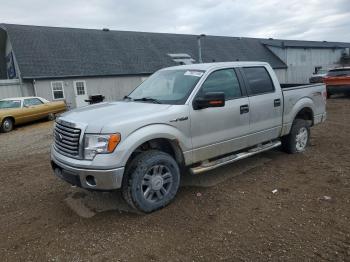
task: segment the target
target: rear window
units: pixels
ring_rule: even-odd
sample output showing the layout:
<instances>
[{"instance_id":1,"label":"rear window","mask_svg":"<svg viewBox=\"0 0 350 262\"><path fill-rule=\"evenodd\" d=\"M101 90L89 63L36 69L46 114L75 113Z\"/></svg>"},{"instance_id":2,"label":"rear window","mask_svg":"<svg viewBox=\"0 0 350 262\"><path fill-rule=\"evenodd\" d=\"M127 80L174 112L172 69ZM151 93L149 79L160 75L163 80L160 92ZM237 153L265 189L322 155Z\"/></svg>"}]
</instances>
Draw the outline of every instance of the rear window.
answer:
<instances>
[{"instance_id":1,"label":"rear window","mask_svg":"<svg viewBox=\"0 0 350 262\"><path fill-rule=\"evenodd\" d=\"M267 93L274 92L275 89L269 74L265 68L266 67L244 67L243 70L245 76L248 82L248 89L249 95L255 95Z\"/></svg>"},{"instance_id":2,"label":"rear window","mask_svg":"<svg viewBox=\"0 0 350 262\"><path fill-rule=\"evenodd\" d=\"M327 76L350 76L350 69L338 69L334 70L330 70L327 74Z\"/></svg>"}]
</instances>

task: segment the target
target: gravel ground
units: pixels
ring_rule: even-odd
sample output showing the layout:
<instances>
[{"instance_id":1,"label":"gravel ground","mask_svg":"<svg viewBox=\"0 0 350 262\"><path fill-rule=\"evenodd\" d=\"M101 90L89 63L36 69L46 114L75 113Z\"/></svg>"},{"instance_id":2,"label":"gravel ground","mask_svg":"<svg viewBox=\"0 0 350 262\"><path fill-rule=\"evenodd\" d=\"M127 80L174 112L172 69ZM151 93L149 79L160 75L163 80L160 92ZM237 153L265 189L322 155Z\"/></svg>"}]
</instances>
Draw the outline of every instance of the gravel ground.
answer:
<instances>
[{"instance_id":1,"label":"gravel ground","mask_svg":"<svg viewBox=\"0 0 350 262\"><path fill-rule=\"evenodd\" d=\"M328 101L328 122L312 129L311 145L305 154L289 155L276 150L197 176L184 175L181 188L175 201L165 209L148 215L138 215L131 212L121 199L119 192L113 193L96 193L74 188L53 176L49 162L49 146L51 142L52 122L41 122L20 127L8 134L0 134L0 251L1 261L185 261L210 261L225 260L264 261L271 260L294 261L350 261L350 142L349 138L350 122L350 98L336 98Z\"/></svg>"}]
</instances>

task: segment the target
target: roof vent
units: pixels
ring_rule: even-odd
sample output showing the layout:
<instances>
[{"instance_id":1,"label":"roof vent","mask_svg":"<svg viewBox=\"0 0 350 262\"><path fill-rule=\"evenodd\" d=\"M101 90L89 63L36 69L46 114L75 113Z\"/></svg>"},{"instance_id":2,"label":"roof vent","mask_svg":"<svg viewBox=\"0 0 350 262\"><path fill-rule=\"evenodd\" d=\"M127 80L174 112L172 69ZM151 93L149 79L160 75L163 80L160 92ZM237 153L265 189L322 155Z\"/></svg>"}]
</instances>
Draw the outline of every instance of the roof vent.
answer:
<instances>
[{"instance_id":1,"label":"roof vent","mask_svg":"<svg viewBox=\"0 0 350 262\"><path fill-rule=\"evenodd\" d=\"M108 28L103 28L102 31L107 32L111 30Z\"/></svg>"},{"instance_id":2,"label":"roof vent","mask_svg":"<svg viewBox=\"0 0 350 262\"><path fill-rule=\"evenodd\" d=\"M173 61L181 65L193 64L194 61L195 63L195 60L191 58L191 56L185 53L177 53L173 54L168 54L172 59Z\"/></svg>"},{"instance_id":3,"label":"roof vent","mask_svg":"<svg viewBox=\"0 0 350 262\"><path fill-rule=\"evenodd\" d=\"M274 40L274 39L270 37L271 38L267 38L270 40Z\"/></svg>"}]
</instances>

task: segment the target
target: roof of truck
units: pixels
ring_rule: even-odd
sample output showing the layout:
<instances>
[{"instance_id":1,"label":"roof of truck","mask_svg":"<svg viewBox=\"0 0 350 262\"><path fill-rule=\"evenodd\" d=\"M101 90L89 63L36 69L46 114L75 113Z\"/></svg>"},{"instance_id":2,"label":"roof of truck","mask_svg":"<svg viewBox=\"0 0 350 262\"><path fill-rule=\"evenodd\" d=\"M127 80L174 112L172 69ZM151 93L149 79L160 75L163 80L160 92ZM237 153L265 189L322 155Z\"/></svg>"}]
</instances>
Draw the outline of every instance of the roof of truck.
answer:
<instances>
[{"instance_id":1,"label":"roof of truck","mask_svg":"<svg viewBox=\"0 0 350 262\"><path fill-rule=\"evenodd\" d=\"M197 64L183 65L164 68L164 70L178 69L199 70L207 71L208 70L219 67L233 67L252 66L264 66L268 65L268 63L259 61L253 61L255 62L247 61L241 61L239 62L223 62L207 63Z\"/></svg>"}]
</instances>

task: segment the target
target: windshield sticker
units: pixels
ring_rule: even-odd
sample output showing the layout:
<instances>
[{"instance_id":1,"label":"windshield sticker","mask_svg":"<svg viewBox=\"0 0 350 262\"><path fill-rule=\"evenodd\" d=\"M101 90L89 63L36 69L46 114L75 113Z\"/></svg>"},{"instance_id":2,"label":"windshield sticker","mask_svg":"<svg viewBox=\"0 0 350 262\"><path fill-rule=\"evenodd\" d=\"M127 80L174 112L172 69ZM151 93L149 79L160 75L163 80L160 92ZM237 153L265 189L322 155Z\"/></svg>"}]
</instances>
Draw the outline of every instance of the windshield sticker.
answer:
<instances>
[{"instance_id":1,"label":"windshield sticker","mask_svg":"<svg viewBox=\"0 0 350 262\"><path fill-rule=\"evenodd\" d=\"M186 71L184 75L189 76L202 77L203 73L204 72L196 71Z\"/></svg>"}]
</instances>

